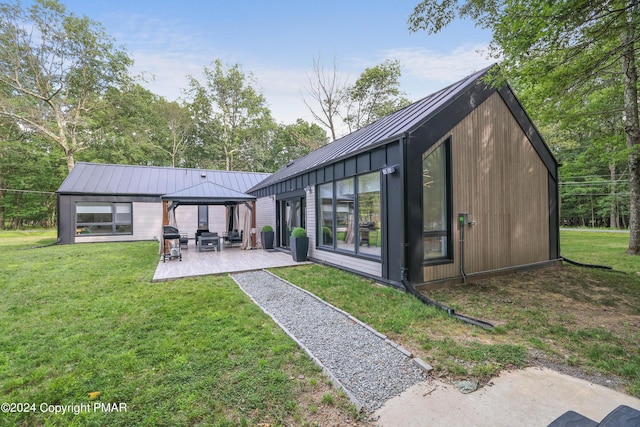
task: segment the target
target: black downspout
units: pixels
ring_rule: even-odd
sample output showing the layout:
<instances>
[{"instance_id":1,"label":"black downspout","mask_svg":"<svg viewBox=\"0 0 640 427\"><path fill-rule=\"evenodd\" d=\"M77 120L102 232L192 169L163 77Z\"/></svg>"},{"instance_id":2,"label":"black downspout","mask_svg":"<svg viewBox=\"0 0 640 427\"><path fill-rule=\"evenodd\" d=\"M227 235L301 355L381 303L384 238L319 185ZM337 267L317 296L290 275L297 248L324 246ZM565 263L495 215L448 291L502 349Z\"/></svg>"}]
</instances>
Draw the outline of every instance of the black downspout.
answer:
<instances>
[{"instance_id":1,"label":"black downspout","mask_svg":"<svg viewBox=\"0 0 640 427\"><path fill-rule=\"evenodd\" d=\"M401 282L407 291L423 303L445 311L449 315L461 321L486 329L493 329L494 327L491 323L455 313L454 309L443 304L439 303L424 296L414 288L407 276L407 264L409 245L409 240L407 222L406 196L407 192L406 188L407 184L406 173L407 169L407 152L406 147L410 135L406 132L401 141L400 147L402 163L401 172L402 185L400 186L401 192L401 202L400 210L401 214L400 229L402 240L401 267Z\"/></svg>"}]
</instances>

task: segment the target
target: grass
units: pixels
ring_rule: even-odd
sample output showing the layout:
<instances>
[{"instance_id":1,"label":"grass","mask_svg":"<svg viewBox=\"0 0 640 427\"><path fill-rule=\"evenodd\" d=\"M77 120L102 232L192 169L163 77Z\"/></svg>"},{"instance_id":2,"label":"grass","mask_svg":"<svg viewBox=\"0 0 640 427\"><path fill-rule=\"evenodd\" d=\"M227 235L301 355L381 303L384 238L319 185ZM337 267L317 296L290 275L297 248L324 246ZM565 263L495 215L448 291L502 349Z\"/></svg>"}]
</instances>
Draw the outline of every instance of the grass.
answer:
<instances>
[{"instance_id":1,"label":"grass","mask_svg":"<svg viewBox=\"0 0 640 427\"><path fill-rule=\"evenodd\" d=\"M266 424L303 426L327 423L327 411L332 411L336 425L347 416L355 425L358 416L344 395L332 389L319 371L291 340L226 277L217 276L162 283L149 283L157 261L157 243L147 242L45 246L56 241L51 231L0 232L0 260L6 273L0 280L0 395L3 402L28 402L66 405L90 403L89 393L99 391L98 403L126 403L127 412L64 414L39 413L1 414L0 425L202 425L225 426ZM625 235L570 232L562 232L562 254L578 261L609 264L629 274L570 267L498 277L437 290L428 294L465 314L491 321L498 326L491 332L461 323L401 292L339 270L316 265L274 270L277 274L356 316L433 365L442 378L477 378L484 382L504 369L533 363L532 354L542 354L545 360L622 381L631 395L640 396L640 310L640 280L637 259L625 254Z\"/></svg>"},{"instance_id":2,"label":"grass","mask_svg":"<svg viewBox=\"0 0 640 427\"><path fill-rule=\"evenodd\" d=\"M525 349L522 345L505 343L484 343L475 340L457 342L447 337L454 335L480 334L485 335L495 335L499 333L481 332L466 326L446 315L443 311L425 305L410 295L333 268L317 265L304 266L273 270L276 274L309 291L348 312L396 341L414 350L419 350L426 361L433 364L440 372L456 376L466 376L473 371L483 373L482 377L488 377L508 367L525 367L527 357Z\"/></svg>"},{"instance_id":3,"label":"grass","mask_svg":"<svg viewBox=\"0 0 640 427\"><path fill-rule=\"evenodd\" d=\"M573 260L586 263L611 266L617 270L629 273L640 273L640 261L637 256L625 254L629 243L629 233L620 233L603 230L599 231L587 231L580 229L561 230L560 236L561 242L561 255Z\"/></svg>"},{"instance_id":4,"label":"grass","mask_svg":"<svg viewBox=\"0 0 640 427\"><path fill-rule=\"evenodd\" d=\"M0 277L0 363L0 401L56 405L93 404L88 393L101 392L96 402L126 404L126 412L101 413L83 411L78 414L26 413L10 413L0 415L0 425L157 426L205 425L224 426L267 424L272 425L307 425L312 410L301 404L301 396L322 386L318 393L332 395L317 367L228 277L200 278L161 283L149 283L157 262L157 243L148 242L53 246L30 249L55 241L52 232L4 232L0 234L0 261L6 274ZM336 394L335 400L348 412L347 399ZM323 396L308 404L317 406Z\"/></svg>"},{"instance_id":5,"label":"grass","mask_svg":"<svg viewBox=\"0 0 640 427\"><path fill-rule=\"evenodd\" d=\"M631 395L640 396L640 312L640 258L625 254L628 238L627 234L562 231L561 238L563 255L580 262L611 265L619 272L614 272L569 266L473 281L467 286L453 286L428 292L428 296L455 308L458 312L493 322L496 326L495 331L487 331L460 323L404 294L337 270L316 265L277 270L278 274L352 314L408 348L435 367L437 375L449 378L472 377L485 381L503 369L541 363L580 369L588 374L608 378L615 383L620 382Z\"/></svg>"}]
</instances>

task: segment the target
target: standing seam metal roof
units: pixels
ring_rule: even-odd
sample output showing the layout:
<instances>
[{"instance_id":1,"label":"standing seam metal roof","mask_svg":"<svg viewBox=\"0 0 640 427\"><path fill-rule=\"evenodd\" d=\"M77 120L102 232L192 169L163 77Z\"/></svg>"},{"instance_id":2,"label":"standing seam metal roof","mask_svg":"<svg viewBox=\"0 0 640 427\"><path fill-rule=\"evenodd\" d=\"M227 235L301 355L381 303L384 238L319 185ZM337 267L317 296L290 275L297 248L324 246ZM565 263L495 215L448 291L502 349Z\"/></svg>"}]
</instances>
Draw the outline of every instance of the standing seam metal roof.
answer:
<instances>
[{"instance_id":1,"label":"standing seam metal roof","mask_svg":"<svg viewBox=\"0 0 640 427\"><path fill-rule=\"evenodd\" d=\"M355 131L324 146L296 160L290 165L279 170L266 179L250 189L249 193L315 168L349 156L373 146L398 139L407 132L411 132L425 122L453 100L467 88L475 84L494 64L466 77L451 85L432 94L365 127Z\"/></svg>"},{"instance_id":2,"label":"standing seam metal roof","mask_svg":"<svg viewBox=\"0 0 640 427\"><path fill-rule=\"evenodd\" d=\"M56 192L63 194L138 195L160 196L177 192L208 181L236 192L244 193L271 175L267 173L261 173L226 171L148 166L103 164L83 162L78 162Z\"/></svg>"}]
</instances>

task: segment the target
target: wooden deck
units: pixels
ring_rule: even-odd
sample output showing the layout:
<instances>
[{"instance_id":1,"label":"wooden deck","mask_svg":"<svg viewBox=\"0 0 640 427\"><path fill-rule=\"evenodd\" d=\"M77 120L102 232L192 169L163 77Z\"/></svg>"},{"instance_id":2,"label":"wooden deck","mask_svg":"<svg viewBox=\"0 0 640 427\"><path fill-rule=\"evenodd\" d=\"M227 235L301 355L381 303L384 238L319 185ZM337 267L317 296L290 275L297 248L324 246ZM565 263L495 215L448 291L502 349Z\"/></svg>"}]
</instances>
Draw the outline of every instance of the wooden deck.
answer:
<instances>
[{"instance_id":1,"label":"wooden deck","mask_svg":"<svg viewBox=\"0 0 640 427\"><path fill-rule=\"evenodd\" d=\"M213 251L198 252L191 241L188 249L182 249L182 261L176 258L163 261L161 256L153 278L153 282L171 280L188 277L223 274L245 271L258 270L266 268L282 267L308 264L308 262L294 262L290 253L275 251L266 251L261 249L243 250L236 248L224 248L221 252Z\"/></svg>"}]
</instances>

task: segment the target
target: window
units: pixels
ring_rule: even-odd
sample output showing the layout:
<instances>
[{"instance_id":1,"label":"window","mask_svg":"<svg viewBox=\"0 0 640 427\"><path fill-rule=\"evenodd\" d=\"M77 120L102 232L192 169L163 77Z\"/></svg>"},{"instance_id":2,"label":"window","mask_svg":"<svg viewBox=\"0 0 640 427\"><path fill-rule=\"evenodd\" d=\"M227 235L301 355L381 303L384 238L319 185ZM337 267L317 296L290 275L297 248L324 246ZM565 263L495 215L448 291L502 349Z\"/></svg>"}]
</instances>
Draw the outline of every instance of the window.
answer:
<instances>
[{"instance_id":1,"label":"window","mask_svg":"<svg viewBox=\"0 0 640 427\"><path fill-rule=\"evenodd\" d=\"M423 238L424 260L429 261L447 259L451 259L451 238L450 234L451 226L450 222L449 157L449 141L447 140L428 155L423 156Z\"/></svg>"},{"instance_id":2,"label":"window","mask_svg":"<svg viewBox=\"0 0 640 427\"><path fill-rule=\"evenodd\" d=\"M319 186L318 195L319 201L318 205L320 210L319 219L319 226L320 230L319 235L319 246L329 246L333 247L334 221L333 220L333 183L327 183Z\"/></svg>"},{"instance_id":3,"label":"window","mask_svg":"<svg viewBox=\"0 0 640 427\"><path fill-rule=\"evenodd\" d=\"M357 254L370 257L381 257L382 233L381 210L380 172L368 174L318 185L318 246L326 249Z\"/></svg>"},{"instance_id":4,"label":"window","mask_svg":"<svg viewBox=\"0 0 640 427\"><path fill-rule=\"evenodd\" d=\"M358 247L360 253L381 257L381 203L380 180L379 173L372 173L358 177L358 216L359 220Z\"/></svg>"},{"instance_id":5,"label":"window","mask_svg":"<svg viewBox=\"0 0 640 427\"><path fill-rule=\"evenodd\" d=\"M78 202L76 205L76 235L90 235L127 234L132 234L132 203L87 202Z\"/></svg>"},{"instance_id":6,"label":"window","mask_svg":"<svg viewBox=\"0 0 640 427\"><path fill-rule=\"evenodd\" d=\"M355 182L354 178L341 180L336 182L336 248L342 250L354 252L355 244L355 231L354 227L355 209Z\"/></svg>"}]
</instances>

